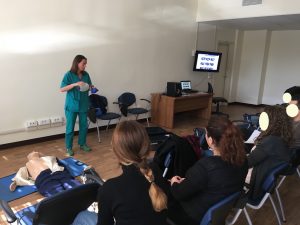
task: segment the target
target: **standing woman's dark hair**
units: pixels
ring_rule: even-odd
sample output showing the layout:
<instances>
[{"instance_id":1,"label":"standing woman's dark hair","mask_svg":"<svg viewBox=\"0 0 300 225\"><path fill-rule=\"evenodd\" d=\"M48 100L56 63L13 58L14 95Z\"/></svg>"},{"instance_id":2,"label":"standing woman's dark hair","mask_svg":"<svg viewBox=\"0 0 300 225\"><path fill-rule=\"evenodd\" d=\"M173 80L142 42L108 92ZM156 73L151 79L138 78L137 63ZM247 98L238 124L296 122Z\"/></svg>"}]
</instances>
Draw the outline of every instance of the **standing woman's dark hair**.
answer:
<instances>
[{"instance_id":1,"label":"standing woman's dark hair","mask_svg":"<svg viewBox=\"0 0 300 225\"><path fill-rule=\"evenodd\" d=\"M135 121L124 121L119 123L114 131L112 138L112 145L113 151L117 157L120 163L124 165L128 165L132 164L139 168L141 172L145 177L151 184L149 190L149 196L150 196L153 208L155 211L159 212L167 208L167 197L163 191L155 183L155 178L152 171L147 162L147 157L149 153L150 149L149 150L150 143L148 135L145 128L139 123Z\"/></svg>"},{"instance_id":2,"label":"standing woman's dark hair","mask_svg":"<svg viewBox=\"0 0 300 225\"><path fill-rule=\"evenodd\" d=\"M244 164L246 157L242 135L239 129L235 126L234 126L230 120L223 116L212 116L206 128L207 132L207 136L212 138L214 145L219 149L221 158L225 161L230 163L234 165L241 166Z\"/></svg>"},{"instance_id":3,"label":"standing woman's dark hair","mask_svg":"<svg viewBox=\"0 0 300 225\"><path fill-rule=\"evenodd\" d=\"M269 120L269 124L267 130L261 132L261 133L256 140L256 144L258 144L263 138L271 135L276 136L282 138L289 146L293 142L292 123L291 118L288 116L284 107L280 105L275 105L273 106L267 106L263 111L267 113Z\"/></svg>"},{"instance_id":4,"label":"standing woman's dark hair","mask_svg":"<svg viewBox=\"0 0 300 225\"><path fill-rule=\"evenodd\" d=\"M74 59L73 60L72 65L70 71L76 74L78 73L78 64L83 60L87 60L87 58L85 56L81 55L76 55Z\"/></svg>"}]
</instances>

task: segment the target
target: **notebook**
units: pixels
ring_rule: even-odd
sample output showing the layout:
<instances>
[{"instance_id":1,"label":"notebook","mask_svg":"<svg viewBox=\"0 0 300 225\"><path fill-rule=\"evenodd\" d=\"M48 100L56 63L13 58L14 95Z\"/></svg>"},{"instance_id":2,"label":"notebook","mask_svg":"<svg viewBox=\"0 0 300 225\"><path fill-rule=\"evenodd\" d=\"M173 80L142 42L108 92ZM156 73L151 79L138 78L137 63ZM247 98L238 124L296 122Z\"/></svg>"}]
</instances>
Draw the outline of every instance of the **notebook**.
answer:
<instances>
[{"instance_id":1,"label":"notebook","mask_svg":"<svg viewBox=\"0 0 300 225\"><path fill-rule=\"evenodd\" d=\"M192 88L191 81L186 80L188 81L183 81L179 82L181 83L181 89L183 93L194 93L198 92L197 90L193 90Z\"/></svg>"}]
</instances>

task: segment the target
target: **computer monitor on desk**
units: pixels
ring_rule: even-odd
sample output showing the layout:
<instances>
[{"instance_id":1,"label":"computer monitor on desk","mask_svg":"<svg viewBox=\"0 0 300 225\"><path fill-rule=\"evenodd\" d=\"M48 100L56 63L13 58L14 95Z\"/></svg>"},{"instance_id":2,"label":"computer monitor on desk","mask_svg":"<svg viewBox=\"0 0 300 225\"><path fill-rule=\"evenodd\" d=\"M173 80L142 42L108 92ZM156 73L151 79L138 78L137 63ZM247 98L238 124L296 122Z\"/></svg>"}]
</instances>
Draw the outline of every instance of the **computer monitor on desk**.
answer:
<instances>
[{"instance_id":1,"label":"computer monitor on desk","mask_svg":"<svg viewBox=\"0 0 300 225\"><path fill-rule=\"evenodd\" d=\"M193 90L192 88L191 81L187 80L186 81L182 81L180 82L181 86L181 89L183 93L195 93L199 92L197 90Z\"/></svg>"}]
</instances>

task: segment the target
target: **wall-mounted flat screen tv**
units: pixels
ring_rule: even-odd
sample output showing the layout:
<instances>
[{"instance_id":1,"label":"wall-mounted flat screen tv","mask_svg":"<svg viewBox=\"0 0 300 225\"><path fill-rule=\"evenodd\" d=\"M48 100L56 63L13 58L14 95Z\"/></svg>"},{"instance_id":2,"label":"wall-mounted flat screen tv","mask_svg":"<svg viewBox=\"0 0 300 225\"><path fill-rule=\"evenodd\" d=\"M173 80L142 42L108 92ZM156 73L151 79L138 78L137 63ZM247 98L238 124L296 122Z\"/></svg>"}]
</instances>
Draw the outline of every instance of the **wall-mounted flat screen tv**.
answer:
<instances>
[{"instance_id":1,"label":"wall-mounted flat screen tv","mask_svg":"<svg viewBox=\"0 0 300 225\"><path fill-rule=\"evenodd\" d=\"M222 53L218 52L200 51L196 51L195 56L194 68L193 69L194 71L207 72L219 72L220 65Z\"/></svg>"}]
</instances>

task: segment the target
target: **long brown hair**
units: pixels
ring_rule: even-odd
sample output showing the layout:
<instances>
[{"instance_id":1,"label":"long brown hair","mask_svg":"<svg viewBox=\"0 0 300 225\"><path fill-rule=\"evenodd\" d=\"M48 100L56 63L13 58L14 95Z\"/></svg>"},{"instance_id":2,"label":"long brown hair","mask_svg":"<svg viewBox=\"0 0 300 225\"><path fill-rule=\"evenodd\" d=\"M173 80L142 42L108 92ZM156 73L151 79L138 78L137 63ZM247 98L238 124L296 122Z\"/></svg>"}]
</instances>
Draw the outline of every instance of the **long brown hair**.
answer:
<instances>
[{"instance_id":1,"label":"long brown hair","mask_svg":"<svg viewBox=\"0 0 300 225\"><path fill-rule=\"evenodd\" d=\"M135 121L124 121L119 123L113 133L112 140L112 148L120 163L126 165L133 164L139 168L141 172L150 183L149 194L153 207L155 211L159 212L167 208L167 197L165 193L155 184L155 178L152 171L147 162L147 157L150 151L149 146L150 141L145 128L139 123Z\"/></svg>"},{"instance_id":2,"label":"long brown hair","mask_svg":"<svg viewBox=\"0 0 300 225\"><path fill-rule=\"evenodd\" d=\"M76 55L74 59L73 60L72 65L70 71L76 74L78 73L78 64L83 60L87 60L87 58L85 56L81 55Z\"/></svg>"},{"instance_id":3,"label":"long brown hair","mask_svg":"<svg viewBox=\"0 0 300 225\"><path fill-rule=\"evenodd\" d=\"M267 129L267 130L261 132L261 133L257 138L255 142L256 144L260 142L264 137L271 135L280 137L289 145L291 144L293 140L292 125L292 119L288 116L284 107L280 105L275 105L273 106L268 106L263 110L268 114L269 120L269 125Z\"/></svg>"},{"instance_id":4,"label":"long brown hair","mask_svg":"<svg viewBox=\"0 0 300 225\"><path fill-rule=\"evenodd\" d=\"M234 126L230 120L223 116L212 116L210 120L206 129L207 131L207 136L212 138L215 146L220 150L220 155L223 160L234 165L238 166L242 166L246 159L246 157L242 135L239 129L235 126Z\"/></svg>"}]
</instances>

